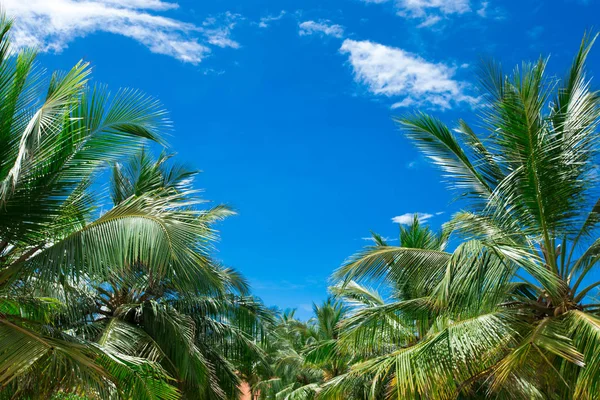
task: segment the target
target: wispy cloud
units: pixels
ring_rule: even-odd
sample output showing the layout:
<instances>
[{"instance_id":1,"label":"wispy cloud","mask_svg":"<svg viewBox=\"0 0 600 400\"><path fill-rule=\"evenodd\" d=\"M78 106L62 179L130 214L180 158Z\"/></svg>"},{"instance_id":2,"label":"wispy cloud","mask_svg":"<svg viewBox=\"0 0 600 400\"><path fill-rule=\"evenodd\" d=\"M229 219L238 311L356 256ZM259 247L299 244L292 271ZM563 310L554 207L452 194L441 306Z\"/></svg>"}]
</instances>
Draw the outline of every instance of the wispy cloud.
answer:
<instances>
[{"instance_id":1,"label":"wispy cloud","mask_svg":"<svg viewBox=\"0 0 600 400\"><path fill-rule=\"evenodd\" d=\"M226 13L219 17L209 18L201 26L165 16L163 12L178 8L176 3L159 0L88 0L84 1L70 0L4 0L2 4L8 15L16 19L14 30L14 42L17 47L32 46L42 51L61 52L75 39L97 32L105 32L128 37L144 45L152 52L173 57L184 62L199 64L211 51L211 46L238 48L240 44L229 37L239 15Z\"/></svg>"},{"instance_id":2,"label":"wispy cloud","mask_svg":"<svg viewBox=\"0 0 600 400\"><path fill-rule=\"evenodd\" d=\"M485 18L489 18L499 20L506 19L506 12L501 6L491 7L489 1L482 1L479 6L476 12L480 17Z\"/></svg>"},{"instance_id":3,"label":"wispy cloud","mask_svg":"<svg viewBox=\"0 0 600 400\"><path fill-rule=\"evenodd\" d=\"M164 10L175 9L179 7L178 4L174 3L165 2L161 0L105 0L104 3L109 4L118 5L122 7L131 8L143 8L155 10Z\"/></svg>"},{"instance_id":4,"label":"wispy cloud","mask_svg":"<svg viewBox=\"0 0 600 400\"><path fill-rule=\"evenodd\" d=\"M203 35L210 44L223 48L228 47L235 48L239 48L240 46L238 42L231 39L231 32L237 22L242 17L238 14L234 14L227 12L219 19L213 17L207 18L203 23L204 30Z\"/></svg>"},{"instance_id":5,"label":"wispy cloud","mask_svg":"<svg viewBox=\"0 0 600 400\"><path fill-rule=\"evenodd\" d=\"M434 217L434 214L417 212L412 213L406 213L392 218L392 223L397 223L403 225L407 225L412 223L414 219L415 213L420 223L423 223ZM435 213L435 215L440 215L440 213Z\"/></svg>"},{"instance_id":6,"label":"wispy cloud","mask_svg":"<svg viewBox=\"0 0 600 400\"><path fill-rule=\"evenodd\" d=\"M442 17L438 15L433 15L428 17L425 20L417 26L419 28L430 27L436 24L443 19L442 18Z\"/></svg>"},{"instance_id":7,"label":"wispy cloud","mask_svg":"<svg viewBox=\"0 0 600 400\"><path fill-rule=\"evenodd\" d=\"M527 31L527 34L531 39L536 40L540 38L544 32L544 27L539 25L532 28Z\"/></svg>"},{"instance_id":8,"label":"wispy cloud","mask_svg":"<svg viewBox=\"0 0 600 400\"><path fill-rule=\"evenodd\" d=\"M388 237L382 237L382 240L386 242L392 242L400 240L398 238ZM372 237L363 237L362 240L368 241L375 242L375 239Z\"/></svg>"},{"instance_id":9,"label":"wispy cloud","mask_svg":"<svg viewBox=\"0 0 600 400\"><path fill-rule=\"evenodd\" d=\"M282 10L278 15L269 15L261 18L258 24L259 28L267 28L270 24L272 22L280 20L286 15L286 11Z\"/></svg>"},{"instance_id":10,"label":"wispy cloud","mask_svg":"<svg viewBox=\"0 0 600 400\"><path fill-rule=\"evenodd\" d=\"M379 4L391 2L396 10L397 15L410 19L422 20L417 27L430 27L436 24L440 21L454 15L460 15L473 12L475 7L478 16L485 17L488 1L454 0L361 0L365 3L375 3Z\"/></svg>"},{"instance_id":11,"label":"wispy cloud","mask_svg":"<svg viewBox=\"0 0 600 400\"><path fill-rule=\"evenodd\" d=\"M422 18L433 12L445 15L454 14L462 14L471 11L470 0L397 0L396 5L399 15L405 16Z\"/></svg>"},{"instance_id":12,"label":"wispy cloud","mask_svg":"<svg viewBox=\"0 0 600 400\"><path fill-rule=\"evenodd\" d=\"M477 10L477 14L480 16L485 18L487 15L489 3L488 1L483 1L480 6L481 7Z\"/></svg>"},{"instance_id":13,"label":"wispy cloud","mask_svg":"<svg viewBox=\"0 0 600 400\"><path fill-rule=\"evenodd\" d=\"M417 55L405 51L399 48L391 47L369 41L357 41L346 39L343 43L340 50L343 54L348 54L350 63L353 69L356 81L365 85L372 94L401 98L391 108L417 106L441 109L449 109L453 104L464 103L474 105L478 100L467 93L468 84L454 79L455 68L441 63L432 63Z\"/></svg>"},{"instance_id":14,"label":"wispy cloud","mask_svg":"<svg viewBox=\"0 0 600 400\"><path fill-rule=\"evenodd\" d=\"M306 35L319 34L328 36L332 36L338 38L342 38L344 34L344 28L340 25L331 23L327 20L323 20L318 22L310 20L311 21L305 21L299 24L299 33L301 36Z\"/></svg>"}]
</instances>

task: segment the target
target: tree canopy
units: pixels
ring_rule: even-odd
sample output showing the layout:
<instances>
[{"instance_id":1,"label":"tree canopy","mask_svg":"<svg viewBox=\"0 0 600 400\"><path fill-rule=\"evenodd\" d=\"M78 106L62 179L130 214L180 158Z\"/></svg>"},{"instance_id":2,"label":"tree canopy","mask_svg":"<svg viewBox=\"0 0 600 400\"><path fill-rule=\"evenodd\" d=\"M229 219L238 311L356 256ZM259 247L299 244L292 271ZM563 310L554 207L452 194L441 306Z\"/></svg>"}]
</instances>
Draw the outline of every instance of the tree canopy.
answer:
<instances>
[{"instance_id":1,"label":"tree canopy","mask_svg":"<svg viewBox=\"0 0 600 400\"><path fill-rule=\"evenodd\" d=\"M600 303L593 295L600 285L595 277L600 256L600 209L598 176L600 97L586 71L586 59L596 38L587 35L563 79L547 75L545 57L505 73L498 62L482 65L476 126L461 120L453 130L437 117L419 112L394 119L402 131L443 174L449 189L455 191L461 208L437 232L415 216L410 224L400 225L397 245L373 232L372 244L350 256L332 275L328 299L312 305L314 317L304 322L291 310L269 309L252 292L241 272L221 264L214 256L218 223L236 213L225 204L209 205L196 185L198 171L179 162L164 140L172 125L159 102L133 89L110 92L106 86L92 83L90 65L81 61L68 71L48 75L37 65L35 50L11 50L11 19L0 17L0 399L233 399L248 395L253 399L597 399L600 387Z\"/></svg>"}]
</instances>

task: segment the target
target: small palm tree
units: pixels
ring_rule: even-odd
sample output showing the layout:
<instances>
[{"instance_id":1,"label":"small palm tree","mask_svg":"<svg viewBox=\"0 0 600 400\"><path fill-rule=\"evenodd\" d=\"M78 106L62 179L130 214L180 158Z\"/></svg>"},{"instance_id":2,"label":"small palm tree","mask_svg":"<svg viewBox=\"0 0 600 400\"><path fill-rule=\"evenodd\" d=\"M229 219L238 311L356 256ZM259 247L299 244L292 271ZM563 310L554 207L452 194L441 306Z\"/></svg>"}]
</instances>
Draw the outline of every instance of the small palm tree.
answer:
<instances>
[{"instance_id":1,"label":"small palm tree","mask_svg":"<svg viewBox=\"0 0 600 400\"><path fill-rule=\"evenodd\" d=\"M341 374L347 369L350 360L337 349L337 341L339 333L339 324L346 315L346 307L340 302L332 298L329 298L320 305L313 304L314 317L307 322L303 322L294 318L294 311L284 312L272 331L267 350L272 368L263 379L254 385L254 390L260 399L283 399L288 400L316 398L322 389L322 385L325 381Z\"/></svg>"}]
</instances>

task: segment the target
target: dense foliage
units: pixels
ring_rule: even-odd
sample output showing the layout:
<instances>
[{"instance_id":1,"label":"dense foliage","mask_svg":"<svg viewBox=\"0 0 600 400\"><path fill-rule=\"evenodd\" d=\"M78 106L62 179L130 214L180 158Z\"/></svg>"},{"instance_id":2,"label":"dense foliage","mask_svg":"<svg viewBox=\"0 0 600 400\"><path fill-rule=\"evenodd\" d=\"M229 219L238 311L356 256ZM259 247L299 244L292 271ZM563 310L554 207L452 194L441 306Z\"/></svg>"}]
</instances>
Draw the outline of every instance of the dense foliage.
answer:
<instances>
[{"instance_id":1,"label":"dense foliage","mask_svg":"<svg viewBox=\"0 0 600 400\"><path fill-rule=\"evenodd\" d=\"M81 62L66 73L54 73L49 79L35 63L35 52L27 50L14 54L10 49L10 20L0 20L0 242L0 398L114 398L137 399L212 398L237 397L240 378L237 372L251 360L260 360L264 353L258 346L264 326L272 319L271 313L249 295L247 284L239 274L212 261L210 251L217 234L212 225L233 212L223 205L207 209L192 184L196 172L174 162L165 152L156 160L143 148L152 142L160 146L169 123L158 103L134 90L122 90L111 96L105 87L89 83L90 68ZM110 194L96 184L110 174Z\"/></svg>"},{"instance_id":2,"label":"dense foliage","mask_svg":"<svg viewBox=\"0 0 600 400\"><path fill-rule=\"evenodd\" d=\"M417 215L410 225L402 226L394 246L375 233L372 244L349 258L332 276L331 297L315 306L312 320L298 321L293 311L270 311L251 295L243 276L212 259L216 223L234 213L224 205L208 208L194 185L197 172L179 163L165 150L163 136L171 126L158 102L134 90L121 90L112 95L104 86L90 83L90 68L85 62L48 77L36 64L33 50L11 51L9 19L0 19L0 399L236 399L243 394L258 399L596 399L600 390L600 302L592 297L600 284L593 279L600 256L597 155L599 148L600 97L586 76L585 61L594 40L585 38L569 72L560 80L546 75L546 59L519 67L507 76L495 62L483 66L477 130L461 120L452 131L438 118L419 113L396 120L407 136L444 174L451 189L456 190L463 208L437 232L420 223Z\"/></svg>"}]
</instances>

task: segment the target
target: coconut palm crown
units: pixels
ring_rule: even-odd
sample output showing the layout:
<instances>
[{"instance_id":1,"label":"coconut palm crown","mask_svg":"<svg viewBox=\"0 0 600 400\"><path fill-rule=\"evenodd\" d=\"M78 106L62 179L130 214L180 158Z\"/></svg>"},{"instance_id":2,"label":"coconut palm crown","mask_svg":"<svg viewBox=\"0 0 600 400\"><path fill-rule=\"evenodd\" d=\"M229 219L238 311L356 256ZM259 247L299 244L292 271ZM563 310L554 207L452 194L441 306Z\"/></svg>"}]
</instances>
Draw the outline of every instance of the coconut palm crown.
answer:
<instances>
[{"instance_id":1,"label":"coconut palm crown","mask_svg":"<svg viewBox=\"0 0 600 400\"><path fill-rule=\"evenodd\" d=\"M349 320L344 337L351 339L354 347L364 351L365 360L355 365L349 373L330 383L332 395L341 393L361 376L370 375L373 387L386 381L386 398L408 399L495 398L560 398L593 399L600 391L600 359L596 350L600 345L600 304L592 297L600 284L596 274L600 253L597 159L599 147L600 98L586 75L585 60L596 38L585 37L568 73L560 81L546 76L547 59L518 67L509 75L504 74L499 64L491 62L482 68L480 118L476 129L461 120L453 131L437 118L420 112L396 120L408 138L442 171L450 188L457 191L463 207L446 226L460 242L454 251L396 246L374 246L352 257L334 276L346 283L354 279L383 280L397 287L408 286L411 290L398 291L395 302L361 310Z\"/></svg>"}]
</instances>

